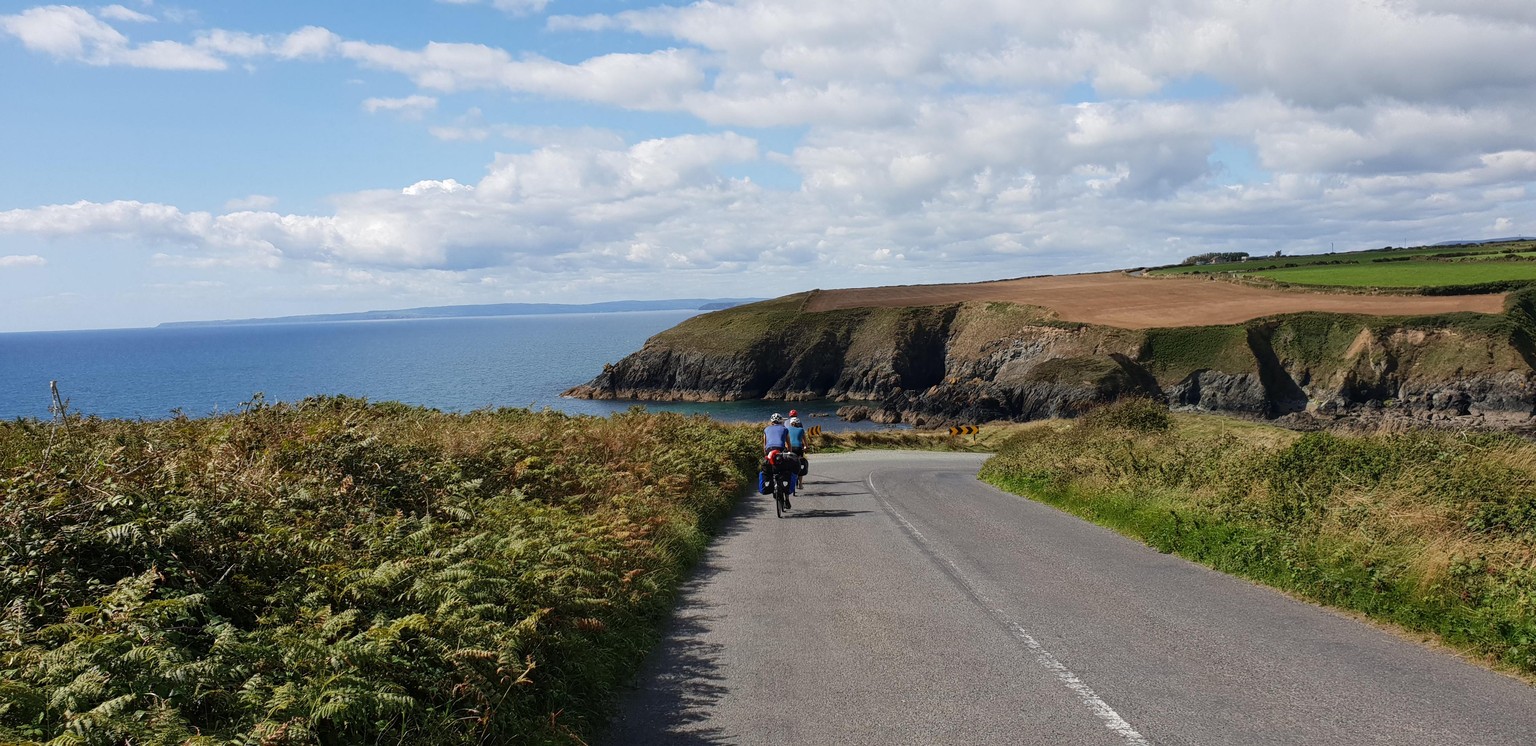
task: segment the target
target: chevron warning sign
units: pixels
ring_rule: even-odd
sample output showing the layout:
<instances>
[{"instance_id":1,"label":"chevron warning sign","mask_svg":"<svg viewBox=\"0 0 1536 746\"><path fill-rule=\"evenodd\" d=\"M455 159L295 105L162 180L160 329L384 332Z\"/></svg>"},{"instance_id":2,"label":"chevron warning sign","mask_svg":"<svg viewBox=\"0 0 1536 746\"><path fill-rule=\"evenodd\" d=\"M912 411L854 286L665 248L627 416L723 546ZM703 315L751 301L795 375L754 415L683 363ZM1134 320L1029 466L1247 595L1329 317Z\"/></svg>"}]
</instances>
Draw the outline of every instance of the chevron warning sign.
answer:
<instances>
[{"instance_id":1,"label":"chevron warning sign","mask_svg":"<svg viewBox=\"0 0 1536 746\"><path fill-rule=\"evenodd\" d=\"M818 436L821 434L822 430L821 426L817 425L811 427L807 430L807 434L811 436Z\"/></svg>"},{"instance_id":2,"label":"chevron warning sign","mask_svg":"<svg viewBox=\"0 0 1536 746\"><path fill-rule=\"evenodd\" d=\"M949 428L949 433L951 436L966 435L976 435L979 431L979 427L972 425L962 425Z\"/></svg>"}]
</instances>

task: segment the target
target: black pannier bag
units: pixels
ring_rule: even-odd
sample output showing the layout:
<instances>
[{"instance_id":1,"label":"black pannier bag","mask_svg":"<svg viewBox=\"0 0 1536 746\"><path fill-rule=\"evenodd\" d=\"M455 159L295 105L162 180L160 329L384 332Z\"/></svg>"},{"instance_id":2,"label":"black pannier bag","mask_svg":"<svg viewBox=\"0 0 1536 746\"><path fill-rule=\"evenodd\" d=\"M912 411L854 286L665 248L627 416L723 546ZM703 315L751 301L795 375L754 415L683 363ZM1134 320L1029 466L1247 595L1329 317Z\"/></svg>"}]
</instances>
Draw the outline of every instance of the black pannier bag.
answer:
<instances>
[{"instance_id":1,"label":"black pannier bag","mask_svg":"<svg viewBox=\"0 0 1536 746\"><path fill-rule=\"evenodd\" d=\"M798 474L800 470L800 460L796 455L791 452L785 451L780 451L772 463L773 467L772 471L781 474ZM769 462L766 457L763 462Z\"/></svg>"},{"instance_id":2,"label":"black pannier bag","mask_svg":"<svg viewBox=\"0 0 1536 746\"><path fill-rule=\"evenodd\" d=\"M796 475L803 474L802 460L798 458L792 453L784 451L776 453L772 460L765 456L760 463L758 490L761 495L773 494L773 484L768 475Z\"/></svg>"}]
</instances>

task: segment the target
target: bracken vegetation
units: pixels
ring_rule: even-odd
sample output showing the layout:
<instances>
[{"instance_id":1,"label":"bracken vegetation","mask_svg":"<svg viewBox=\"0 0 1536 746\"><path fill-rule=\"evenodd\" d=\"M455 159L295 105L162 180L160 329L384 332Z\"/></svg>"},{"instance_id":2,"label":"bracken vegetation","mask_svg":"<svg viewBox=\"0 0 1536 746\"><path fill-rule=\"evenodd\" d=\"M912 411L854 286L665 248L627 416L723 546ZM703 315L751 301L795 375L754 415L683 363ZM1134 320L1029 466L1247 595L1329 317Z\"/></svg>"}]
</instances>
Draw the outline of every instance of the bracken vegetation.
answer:
<instances>
[{"instance_id":1,"label":"bracken vegetation","mask_svg":"<svg viewBox=\"0 0 1536 746\"><path fill-rule=\"evenodd\" d=\"M340 397L269 406L258 399L233 416L145 422L69 418L67 429L27 419L0 424L0 721L0 742L90 744L570 743L601 729L614 688L627 679L655 640L683 572L705 545L707 528L729 508L756 459L758 433L683 416L633 411L606 419L521 410L485 411L459 415Z\"/></svg>"},{"instance_id":2,"label":"bracken vegetation","mask_svg":"<svg viewBox=\"0 0 1536 746\"><path fill-rule=\"evenodd\" d=\"M811 439L812 447L811 458L817 453L833 453L860 450L909 450L990 452L993 448L991 440L984 439L982 435L991 435L1002 428L989 428L980 436L952 436L947 431L919 430L897 430L826 432Z\"/></svg>"},{"instance_id":3,"label":"bracken vegetation","mask_svg":"<svg viewBox=\"0 0 1536 746\"><path fill-rule=\"evenodd\" d=\"M1170 416L1160 404L1130 399L1097 411L1069 427L1035 429L1012 439L983 469L983 478L1004 488L1032 496L1186 558L1431 635L1482 658L1527 674L1536 673L1536 445L1509 435L1421 432L1349 437L1323 432L1300 434L1257 425L1201 417Z\"/></svg>"}]
</instances>

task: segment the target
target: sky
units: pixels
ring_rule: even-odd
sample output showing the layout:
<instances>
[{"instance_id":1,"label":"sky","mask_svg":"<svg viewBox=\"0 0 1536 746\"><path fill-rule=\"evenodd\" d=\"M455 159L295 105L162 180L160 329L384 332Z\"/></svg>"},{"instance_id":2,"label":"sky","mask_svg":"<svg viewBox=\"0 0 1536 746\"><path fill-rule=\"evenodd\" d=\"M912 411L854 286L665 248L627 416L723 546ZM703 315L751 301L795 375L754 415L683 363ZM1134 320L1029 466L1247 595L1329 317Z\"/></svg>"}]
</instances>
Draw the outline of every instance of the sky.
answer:
<instances>
[{"instance_id":1,"label":"sky","mask_svg":"<svg viewBox=\"0 0 1536 746\"><path fill-rule=\"evenodd\" d=\"M1313 253L1536 234L1536 2L1520 0L730 0L670 4L636 0L239 0L50 5L0 0L0 331L133 327L169 322L481 303L774 296L816 288L974 281L1164 264L1209 251Z\"/></svg>"}]
</instances>

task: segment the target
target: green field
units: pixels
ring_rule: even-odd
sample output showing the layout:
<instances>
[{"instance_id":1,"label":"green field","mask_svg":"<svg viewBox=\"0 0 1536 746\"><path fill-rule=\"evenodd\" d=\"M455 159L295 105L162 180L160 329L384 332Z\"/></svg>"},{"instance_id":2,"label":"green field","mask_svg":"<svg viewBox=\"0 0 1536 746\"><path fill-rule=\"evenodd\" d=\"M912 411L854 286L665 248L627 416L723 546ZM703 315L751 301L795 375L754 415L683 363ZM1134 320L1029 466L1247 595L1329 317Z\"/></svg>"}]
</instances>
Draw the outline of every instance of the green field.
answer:
<instances>
[{"instance_id":1,"label":"green field","mask_svg":"<svg viewBox=\"0 0 1536 746\"><path fill-rule=\"evenodd\" d=\"M1505 260L1512 256L1523 258L1536 258L1536 251L1508 251L1506 252L1501 252L1481 254L1456 259L1455 261L1466 262L1489 261L1498 261Z\"/></svg>"},{"instance_id":2,"label":"green field","mask_svg":"<svg viewBox=\"0 0 1536 746\"><path fill-rule=\"evenodd\" d=\"M1400 288L1469 285L1514 280L1536 280L1536 261L1416 261L1385 263L1336 265L1276 269L1251 272L1246 274L1292 284L1356 287L1393 287Z\"/></svg>"},{"instance_id":3,"label":"green field","mask_svg":"<svg viewBox=\"0 0 1536 746\"><path fill-rule=\"evenodd\" d=\"M1321 266L1337 266L1341 264L1359 264L1370 265L1383 262L1377 260L1428 256L1447 253L1453 250L1443 248L1424 248L1295 256L1270 256L1253 258L1246 261L1203 265L1182 265L1158 268L1148 272L1154 275L1172 275L1218 273L1248 273L1279 268ZM1502 252L1488 251L1493 254L1502 254Z\"/></svg>"},{"instance_id":4,"label":"green field","mask_svg":"<svg viewBox=\"0 0 1536 746\"><path fill-rule=\"evenodd\" d=\"M1406 248L1298 256L1257 257L1245 261L1214 264L1169 266L1148 270L1151 275L1191 275L1206 274L1233 277L1255 277L1288 284L1337 287L1422 288L1455 287L1536 281L1536 242L1531 241L1514 241L1498 244Z\"/></svg>"}]
</instances>

